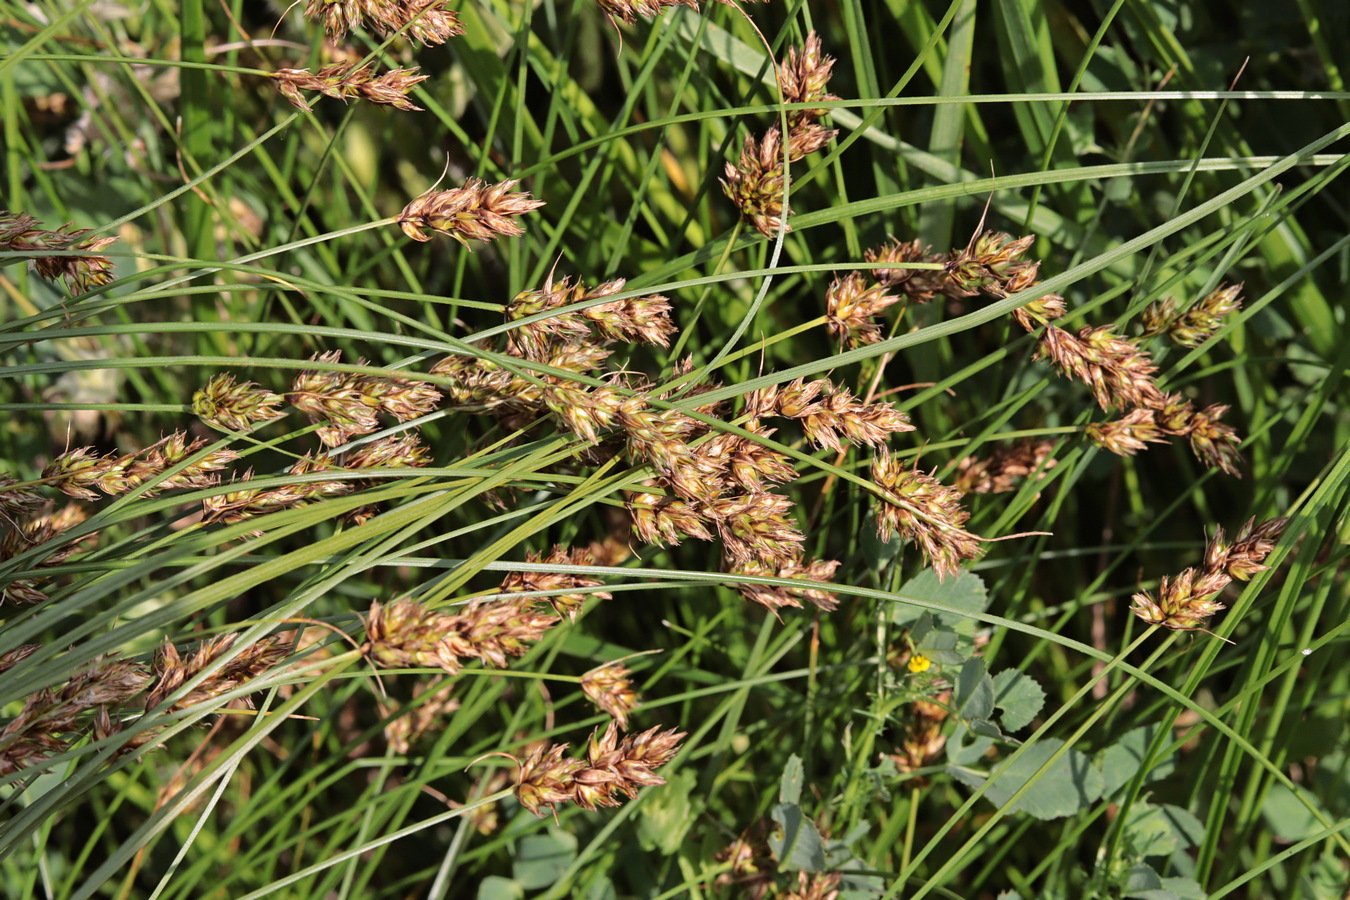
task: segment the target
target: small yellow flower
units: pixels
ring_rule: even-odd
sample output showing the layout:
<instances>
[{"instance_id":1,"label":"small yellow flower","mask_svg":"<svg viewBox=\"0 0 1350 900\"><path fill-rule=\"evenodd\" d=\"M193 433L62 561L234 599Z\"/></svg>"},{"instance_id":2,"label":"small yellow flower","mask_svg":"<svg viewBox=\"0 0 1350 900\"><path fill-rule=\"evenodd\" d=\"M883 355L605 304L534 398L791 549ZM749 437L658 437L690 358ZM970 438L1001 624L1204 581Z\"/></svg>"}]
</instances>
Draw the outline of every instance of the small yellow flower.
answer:
<instances>
[{"instance_id":1,"label":"small yellow flower","mask_svg":"<svg viewBox=\"0 0 1350 900\"><path fill-rule=\"evenodd\" d=\"M916 653L912 655L908 663L908 670L915 675L926 671L932 666L932 661L926 657Z\"/></svg>"}]
</instances>

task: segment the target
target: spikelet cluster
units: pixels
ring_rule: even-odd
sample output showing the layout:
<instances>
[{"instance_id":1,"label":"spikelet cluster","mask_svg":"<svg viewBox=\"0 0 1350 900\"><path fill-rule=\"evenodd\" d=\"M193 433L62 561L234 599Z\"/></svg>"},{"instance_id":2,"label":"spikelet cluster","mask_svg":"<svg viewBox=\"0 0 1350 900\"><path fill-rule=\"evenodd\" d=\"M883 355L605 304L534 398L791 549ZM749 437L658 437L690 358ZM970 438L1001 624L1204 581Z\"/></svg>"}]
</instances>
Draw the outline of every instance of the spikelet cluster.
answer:
<instances>
[{"instance_id":1,"label":"spikelet cluster","mask_svg":"<svg viewBox=\"0 0 1350 900\"><path fill-rule=\"evenodd\" d=\"M420 111L408 98L408 94L429 76L418 74L418 68L406 69L398 68L379 74L372 67L346 63L334 63L312 73L305 69L282 68L270 75L282 95L295 107L304 111L312 110L300 91L314 91L328 97L344 100L359 99L408 111Z\"/></svg>"},{"instance_id":2,"label":"spikelet cluster","mask_svg":"<svg viewBox=\"0 0 1350 900\"><path fill-rule=\"evenodd\" d=\"M1046 471L1057 465L1057 460L1051 456L1054 449L1053 441L1022 439L1011 444L999 446L990 455L983 457L967 456L957 464L952 486L966 494L984 494L1008 492L1014 490L1020 480L1038 471Z\"/></svg>"},{"instance_id":3,"label":"spikelet cluster","mask_svg":"<svg viewBox=\"0 0 1350 900\"><path fill-rule=\"evenodd\" d=\"M90 229L73 229L69 223L54 231L43 229L38 221L29 215L0 209L0 249L28 255L34 271L48 281L62 280L71 295L83 293L111 282L114 278L111 259L97 253L116 242L116 237L89 238ZM69 255L52 256L46 254L54 251Z\"/></svg>"},{"instance_id":4,"label":"spikelet cluster","mask_svg":"<svg viewBox=\"0 0 1350 900\"><path fill-rule=\"evenodd\" d=\"M893 753L888 754L899 772L908 774L931 765L940 758L945 747L946 736L943 732L943 727L949 715L950 691L944 691L931 700L917 700L907 705L900 719L903 724ZM920 784L926 783L926 779L921 779Z\"/></svg>"},{"instance_id":5,"label":"spikelet cluster","mask_svg":"<svg viewBox=\"0 0 1350 900\"><path fill-rule=\"evenodd\" d=\"M441 397L440 392L428 382L406 378L327 370L305 370L296 377L285 400L319 426L316 433L326 447L335 447L346 443L354 437L376 431L380 425L380 414L388 415L399 422L406 422L434 411ZM340 364L341 352L336 350L311 357L316 361L326 364ZM364 360L358 360L358 367L366 364Z\"/></svg>"},{"instance_id":6,"label":"spikelet cluster","mask_svg":"<svg viewBox=\"0 0 1350 900\"><path fill-rule=\"evenodd\" d=\"M538 746L519 766L514 789L515 796L524 808L539 816L561 805L573 803L587 810L621 805L624 798L635 798L641 787L666 783L655 771L674 757L685 734L671 729L662 732L658 726L637 734L619 737L618 722L611 722L603 734L592 733L584 760L565 756L568 744Z\"/></svg>"},{"instance_id":7,"label":"spikelet cluster","mask_svg":"<svg viewBox=\"0 0 1350 900\"><path fill-rule=\"evenodd\" d=\"M1269 568L1264 562L1288 524L1289 519L1281 517L1256 524L1255 519L1248 519L1232 543L1228 543L1222 527L1216 527L1214 536L1208 541L1203 564L1199 567L1188 568L1175 577L1162 576L1155 592L1146 591L1133 595L1134 604L1130 610L1145 622L1175 630L1200 630L1213 614L1225 608L1217 598L1219 593L1234 580L1246 581Z\"/></svg>"},{"instance_id":8,"label":"spikelet cluster","mask_svg":"<svg viewBox=\"0 0 1350 900\"><path fill-rule=\"evenodd\" d=\"M514 179L490 185L479 178L471 178L460 188L430 191L409 202L396 218L396 222L408 237L419 242L430 241L427 230L448 235L467 247L470 241L488 242L500 237L515 237L524 233L524 228L517 223L517 218L544 205L526 192L512 191L519 181Z\"/></svg>"},{"instance_id":9,"label":"spikelet cluster","mask_svg":"<svg viewBox=\"0 0 1350 900\"><path fill-rule=\"evenodd\" d=\"M391 751L400 755L408 754L413 744L422 736L439 729L450 715L459 709L461 703L452 696L454 685L453 681L445 680L438 683L419 682L413 689L413 701L399 711L384 727L384 735Z\"/></svg>"},{"instance_id":10,"label":"spikelet cluster","mask_svg":"<svg viewBox=\"0 0 1350 900\"><path fill-rule=\"evenodd\" d=\"M88 733L99 739L109 736L119 729L118 712L144 691L149 678L144 667L134 662L106 656L78 672L61 686L44 688L26 698L20 711L0 731L0 776L44 765L48 759L69 750ZM38 645L29 645L7 654L0 664L8 669L38 649Z\"/></svg>"},{"instance_id":11,"label":"spikelet cluster","mask_svg":"<svg viewBox=\"0 0 1350 900\"><path fill-rule=\"evenodd\" d=\"M327 370L304 370L295 377L290 391L281 396L251 383L237 383L231 375L217 375L193 396L192 409L207 425L225 431L244 431L282 416L281 407L286 402L317 426L316 433L326 448L335 448L381 427L381 416L406 423L434 411L442 396L430 383L418 379ZM380 471L423 467L431 462L431 454L414 430L372 440L341 452L331 449L303 454L283 474L297 480L273 487L253 487L254 473L250 469L235 479L232 490L209 497L203 502L203 520L207 523L233 523L339 496L343 496L377 484ZM372 507L359 507L345 513L345 520L361 524L375 512ZM310 358L327 366L341 363L341 351L330 351Z\"/></svg>"},{"instance_id":12,"label":"spikelet cluster","mask_svg":"<svg viewBox=\"0 0 1350 900\"><path fill-rule=\"evenodd\" d=\"M378 665L391 668L412 667L439 668L451 675L458 674L465 659L477 659L489 667L506 668L509 657L522 655L559 621L556 616L540 611L531 601L473 601L454 614L437 612L413 600L405 598L387 606L375 602L363 619L367 638L362 649L366 656Z\"/></svg>"},{"instance_id":13,"label":"spikelet cluster","mask_svg":"<svg viewBox=\"0 0 1350 900\"><path fill-rule=\"evenodd\" d=\"M234 690L255 679L290 655L292 646L283 634L267 637L234 651L239 635L225 634L203 642L195 652L185 656L167 639L154 659L153 670L157 682L146 698L145 709L154 709L167 701L185 685L217 662L228 657L224 664L174 700L167 709L180 710L211 702L224 693Z\"/></svg>"},{"instance_id":14,"label":"spikelet cluster","mask_svg":"<svg viewBox=\"0 0 1350 900\"><path fill-rule=\"evenodd\" d=\"M788 177L787 164L798 161L826 146L837 132L817 124L826 110L805 108L789 110L786 140L780 125L775 125L758 138L747 136L737 163L726 163L722 189L739 210L741 218L768 238L787 228L786 219L790 212L783 203ZM835 59L822 53L819 36L811 31L800 50L790 47L787 59L779 65L779 77L786 103L811 103L839 99L825 91Z\"/></svg>"},{"instance_id":15,"label":"spikelet cluster","mask_svg":"<svg viewBox=\"0 0 1350 900\"><path fill-rule=\"evenodd\" d=\"M916 466L904 466L884 450L873 459L872 478L879 492L877 519L878 532L882 540L889 540L893 533L916 543L937 575L941 577L958 573L963 562L975 559L982 553L979 539L962 527L970 515L961 505L962 492L944 484L931 473L925 473Z\"/></svg>"},{"instance_id":16,"label":"spikelet cluster","mask_svg":"<svg viewBox=\"0 0 1350 900\"><path fill-rule=\"evenodd\" d=\"M231 651L239 635L229 634L207 641L194 653L184 658L168 641L149 666L114 655L103 656L73 674L64 684L41 689L26 698L20 711L0 731L0 776L31 768L41 769L50 758L70 750L85 739L103 740L125 730L124 716L154 711L187 683ZM166 708L179 711L212 700L257 678L289 655L290 647L284 638L273 635L244 648ZM41 648L37 644L23 646L0 656L0 673L18 664ZM159 729L149 728L129 737L121 748L123 752L153 741Z\"/></svg>"},{"instance_id":17,"label":"spikelet cluster","mask_svg":"<svg viewBox=\"0 0 1350 900\"><path fill-rule=\"evenodd\" d=\"M1197 458L1206 466L1237 476L1240 457L1236 432L1221 420L1229 407L1217 404L1200 409L1179 395L1165 393L1156 383L1157 367L1139 341L1117 333L1111 326L1083 326L1074 333L1052 323L1067 312L1066 300L1058 294L1048 294L1015 310L1012 317L1028 332L1039 332L1037 356L1050 362L1059 372L1088 386L1101 409L1121 411L1121 418L1088 426L1085 434L1097 445L1119 455L1132 455L1152 443L1175 437L1186 438ZM1014 239L1003 233L988 231L977 236L965 249L952 252L942 266L946 281L931 281L920 293L971 296L980 293L999 299L1030 289L1038 283L1040 262L1024 258L1035 236ZM1213 291L1192 313L1180 315L1161 307L1149 315L1150 328L1177 334L1184 341L1202 340L1214 331L1220 318L1239 306L1236 286ZM894 243L892 258L920 256L919 246ZM881 259L879 250L867 258Z\"/></svg>"},{"instance_id":18,"label":"spikelet cluster","mask_svg":"<svg viewBox=\"0 0 1350 900\"><path fill-rule=\"evenodd\" d=\"M546 591L556 591L597 587L604 583L598 579L574 573L523 570L511 573L502 580L499 590L502 595L528 595ZM570 548L559 545L542 555L527 550L525 564L538 563L549 565L593 566L597 563L590 548ZM588 596L600 599L611 599L612 594L602 591L592 591L585 593L554 593L536 598L550 605L558 616L565 617L574 622Z\"/></svg>"},{"instance_id":19,"label":"spikelet cluster","mask_svg":"<svg viewBox=\"0 0 1350 900\"><path fill-rule=\"evenodd\" d=\"M33 550L40 550L40 555L24 576L14 577L0 589L0 605L7 603L31 604L48 600L47 583L51 576L41 570L66 563L78 551L89 547L97 537L97 532L85 534L73 540L62 538L63 534L89 517L85 509L75 504L69 504L54 512L17 517L7 508L0 517L0 563Z\"/></svg>"},{"instance_id":20,"label":"spikelet cluster","mask_svg":"<svg viewBox=\"0 0 1350 900\"><path fill-rule=\"evenodd\" d=\"M192 439L184 432L175 432L143 450L125 454L98 455L92 447L79 448L59 455L43 471L41 477L47 483L68 496L87 501L97 500L100 492L109 496L118 496L156 479L154 487L146 491L147 496L166 490L206 488L219 483L221 470L240 456L227 448L198 453L211 442L206 439ZM171 475L164 475L167 471L184 463L188 464Z\"/></svg>"},{"instance_id":21,"label":"spikelet cluster","mask_svg":"<svg viewBox=\"0 0 1350 900\"><path fill-rule=\"evenodd\" d=\"M631 682L629 669L621 663L609 663L593 669L582 676L581 685L583 692L590 701L613 718L620 728L628 729L628 716L639 704L639 697Z\"/></svg>"},{"instance_id":22,"label":"spikelet cluster","mask_svg":"<svg viewBox=\"0 0 1350 900\"><path fill-rule=\"evenodd\" d=\"M1174 298L1168 297L1150 304L1145 310L1142 317L1145 336L1167 335L1174 343L1186 347L1197 347L1218 332L1227 318L1241 308L1241 284L1220 286L1188 309L1180 311Z\"/></svg>"},{"instance_id":23,"label":"spikelet cluster","mask_svg":"<svg viewBox=\"0 0 1350 900\"><path fill-rule=\"evenodd\" d=\"M437 45L463 33L457 14L449 8L446 0L307 0L304 10L305 17L322 25L330 40L336 43L341 41L349 32L361 26L381 38L398 32L411 40L427 45Z\"/></svg>"}]
</instances>

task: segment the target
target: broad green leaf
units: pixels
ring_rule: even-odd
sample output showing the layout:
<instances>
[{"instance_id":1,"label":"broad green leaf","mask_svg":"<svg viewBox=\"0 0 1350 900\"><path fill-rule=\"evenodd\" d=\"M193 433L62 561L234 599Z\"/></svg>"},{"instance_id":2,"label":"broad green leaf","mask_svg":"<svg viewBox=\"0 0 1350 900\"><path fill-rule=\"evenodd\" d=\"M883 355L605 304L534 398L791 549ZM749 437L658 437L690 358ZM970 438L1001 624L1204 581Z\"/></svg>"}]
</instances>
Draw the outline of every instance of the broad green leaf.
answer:
<instances>
[{"instance_id":1,"label":"broad green leaf","mask_svg":"<svg viewBox=\"0 0 1350 900\"><path fill-rule=\"evenodd\" d=\"M500 876L490 875L483 878L478 887L477 900L522 900L525 896L525 889L519 882Z\"/></svg>"},{"instance_id":2,"label":"broad green leaf","mask_svg":"<svg viewBox=\"0 0 1350 900\"><path fill-rule=\"evenodd\" d=\"M695 820L697 811L690 795L697 783L697 777L692 770L682 770L677 774L669 777L666 784L646 791L640 808L637 832L640 842L645 850L657 850L665 857L676 852Z\"/></svg>"},{"instance_id":3,"label":"broad green leaf","mask_svg":"<svg viewBox=\"0 0 1350 900\"><path fill-rule=\"evenodd\" d=\"M577 840L575 836L559 828L550 828L546 833L526 835L519 840L512 870L513 879L528 891L551 886L576 858Z\"/></svg>"},{"instance_id":4,"label":"broad green leaf","mask_svg":"<svg viewBox=\"0 0 1350 900\"><path fill-rule=\"evenodd\" d=\"M986 673L984 659L972 658L963 665L957 678L954 697L957 712L960 717L967 720L988 719L993 715L995 701L995 692L993 682Z\"/></svg>"},{"instance_id":5,"label":"broad green leaf","mask_svg":"<svg viewBox=\"0 0 1350 900\"><path fill-rule=\"evenodd\" d=\"M1011 810L1026 813L1040 819L1053 819L1070 815L1095 801L1101 794L1102 779L1100 774L1085 755L1071 749L1061 756L1032 783L1035 773L1064 745L1061 740L1047 738L1030 747L989 785L983 797L996 806L1004 806L1022 786L1030 784L1028 791L1012 805ZM948 770L958 779L973 787L982 786L987 780L987 775L965 768L952 767Z\"/></svg>"},{"instance_id":6,"label":"broad green leaf","mask_svg":"<svg viewBox=\"0 0 1350 900\"><path fill-rule=\"evenodd\" d=\"M1133 729L1122 736L1119 740L1102 751L1098 757L1104 780L1103 795L1111 797L1134 777L1157 731L1157 726L1149 725ZM1169 756L1156 763L1149 772L1146 780L1150 781L1162 778L1172 773L1175 767L1174 757Z\"/></svg>"},{"instance_id":7,"label":"broad green leaf","mask_svg":"<svg viewBox=\"0 0 1350 900\"><path fill-rule=\"evenodd\" d=\"M996 674L993 679L996 706L1001 712L1000 720L1005 731L1013 732L1025 728L1040 711L1044 703L1045 694L1037 681L1019 670L1007 669Z\"/></svg>"},{"instance_id":8,"label":"broad green leaf","mask_svg":"<svg viewBox=\"0 0 1350 900\"><path fill-rule=\"evenodd\" d=\"M824 842L815 826L795 804L778 804L771 811L771 817L778 827L768 840L770 848L779 862L779 868L788 871L821 871L825 865Z\"/></svg>"},{"instance_id":9,"label":"broad green leaf","mask_svg":"<svg viewBox=\"0 0 1350 900\"><path fill-rule=\"evenodd\" d=\"M982 612L987 608L989 599L983 580L979 576L967 571L940 581L932 569L927 569L903 584L898 593L901 597L925 600L974 613ZM974 631L975 619L955 613L940 612L934 614L939 624L964 634L970 634ZM914 620L927 611L920 607L897 602L891 612L892 623L903 625Z\"/></svg>"},{"instance_id":10,"label":"broad green leaf","mask_svg":"<svg viewBox=\"0 0 1350 900\"><path fill-rule=\"evenodd\" d=\"M785 804L795 804L799 802L803 786L804 776L803 764L801 758L795 754L790 754L780 778L780 787L779 802Z\"/></svg>"},{"instance_id":11,"label":"broad green leaf","mask_svg":"<svg viewBox=\"0 0 1350 900\"><path fill-rule=\"evenodd\" d=\"M1128 820L1123 826L1124 856L1132 860L1141 860L1151 857L1170 857L1175 853L1188 850L1202 840L1205 832L1204 826L1190 811L1171 805L1155 806L1145 801L1139 800L1131 808Z\"/></svg>"}]
</instances>

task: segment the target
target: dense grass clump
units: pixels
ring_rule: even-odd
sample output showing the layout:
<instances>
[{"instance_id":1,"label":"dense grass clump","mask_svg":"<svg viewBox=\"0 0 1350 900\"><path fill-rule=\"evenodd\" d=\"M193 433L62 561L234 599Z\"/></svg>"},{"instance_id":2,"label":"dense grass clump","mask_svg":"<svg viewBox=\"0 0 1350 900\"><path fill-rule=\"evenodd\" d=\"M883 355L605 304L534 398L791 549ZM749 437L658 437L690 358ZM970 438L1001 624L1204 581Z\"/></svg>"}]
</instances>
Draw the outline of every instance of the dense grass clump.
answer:
<instances>
[{"instance_id":1,"label":"dense grass clump","mask_svg":"<svg viewBox=\"0 0 1350 900\"><path fill-rule=\"evenodd\" d=\"M1345 210L1335 186L1348 164L1343 11L1264 3L938 3L794 5L608 0L570 5L420 0L203 5L6 4L0 18L4 201L0 205L0 704L0 873L16 898L634 897L1342 898L1349 875L1347 506L1350 471Z\"/></svg>"}]
</instances>

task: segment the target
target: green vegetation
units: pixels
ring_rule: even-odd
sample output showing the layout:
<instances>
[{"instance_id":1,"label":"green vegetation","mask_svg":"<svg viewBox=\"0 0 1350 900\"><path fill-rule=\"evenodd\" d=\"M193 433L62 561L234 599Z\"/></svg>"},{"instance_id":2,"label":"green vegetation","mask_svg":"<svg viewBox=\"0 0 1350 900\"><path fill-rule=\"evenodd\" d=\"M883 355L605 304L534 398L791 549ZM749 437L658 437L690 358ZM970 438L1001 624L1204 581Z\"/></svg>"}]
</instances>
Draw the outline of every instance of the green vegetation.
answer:
<instances>
[{"instance_id":1,"label":"green vegetation","mask_svg":"<svg viewBox=\"0 0 1350 900\"><path fill-rule=\"evenodd\" d=\"M1350 163L1345 10L1332 3L1017 0L773 5L473 2L451 12L441 0L23 4L0 1L0 360L0 878L15 898L306 898L1343 898L1350 871L1350 580L1350 434L1346 208L1335 185Z\"/></svg>"}]
</instances>

